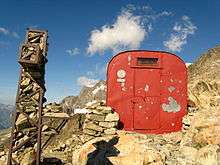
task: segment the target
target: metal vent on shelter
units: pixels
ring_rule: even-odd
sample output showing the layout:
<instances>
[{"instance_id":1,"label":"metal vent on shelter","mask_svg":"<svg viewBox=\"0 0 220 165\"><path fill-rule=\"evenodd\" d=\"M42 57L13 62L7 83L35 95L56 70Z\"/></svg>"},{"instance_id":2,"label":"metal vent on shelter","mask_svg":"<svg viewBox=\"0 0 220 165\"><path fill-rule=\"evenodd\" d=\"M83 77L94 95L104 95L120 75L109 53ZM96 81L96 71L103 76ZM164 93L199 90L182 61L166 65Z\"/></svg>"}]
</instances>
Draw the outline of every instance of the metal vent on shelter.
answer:
<instances>
[{"instance_id":1,"label":"metal vent on shelter","mask_svg":"<svg viewBox=\"0 0 220 165\"><path fill-rule=\"evenodd\" d=\"M137 60L137 65L146 65L150 66L153 65L157 65L158 59L159 58L144 58L138 57Z\"/></svg>"},{"instance_id":2,"label":"metal vent on shelter","mask_svg":"<svg viewBox=\"0 0 220 165\"><path fill-rule=\"evenodd\" d=\"M184 62L177 56L173 54L165 52L149 51L128 51L120 53L114 57L113 57L108 66L107 75L107 105L112 107L120 116L120 121L121 125L125 130L146 133L163 133L177 131L181 129L182 125L182 117L186 114L187 104L187 71Z\"/></svg>"}]
</instances>

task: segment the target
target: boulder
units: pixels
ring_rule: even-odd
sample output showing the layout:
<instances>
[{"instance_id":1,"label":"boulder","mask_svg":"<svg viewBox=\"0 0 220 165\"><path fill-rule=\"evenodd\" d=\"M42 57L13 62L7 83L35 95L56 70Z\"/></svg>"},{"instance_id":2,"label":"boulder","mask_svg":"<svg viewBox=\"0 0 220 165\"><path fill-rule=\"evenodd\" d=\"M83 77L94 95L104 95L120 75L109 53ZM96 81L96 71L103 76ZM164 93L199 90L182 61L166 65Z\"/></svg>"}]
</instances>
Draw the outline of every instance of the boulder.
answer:
<instances>
[{"instance_id":1,"label":"boulder","mask_svg":"<svg viewBox=\"0 0 220 165\"><path fill-rule=\"evenodd\" d=\"M61 118L69 118L69 115L66 113L46 113L45 112L44 117L48 117Z\"/></svg>"},{"instance_id":2,"label":"boulder","mask_svg":"<svg viewBox=\"0 0 220 165\"><path fill-rule=\"evenodd\" d=\"M84 129L89 129L94 130L100 132L104 131L103 130L103 128L102 127L91 122L84 124Z\"/></svg>"},{"instance_id":3,"label":"boulder","mask_svg":"<svg viewBox=\"0 0 220 165\"><path fill-rule=\"evenodd\" d=\"M36 107L32 106L29 106L25 108L25 112L29 112L27 113L31 112L35 112L36 111Z\"/></svg>"},{"instance_id":4,"label":"boulder","mask_svg":"<svg viewBox=\"0 0 220 165\"><path fill-rule=\"evenodd\" d=\"M83 133L90 135L95 136L97 135L97 131L89 129L83 129Z\"/></svg>"},{"instance_id":5,"label":"boulder","mask_svg":"<svg viewBox=\"0 0 220 165\"><path fill-rule=\"evenodd\" d=\"M24 114L20 113L18 116L15 124L18 130L21 130L27 128L29 125L28 120L26 116Z\"/></svg>"},{"instance_id":6,"label":"boulder","mask_svg":"<svg viewBox=\"0 0 220 165\"><path fill-rule=\"evenodd\" d=\"M46 125L43 125L42 130L42 132L46 131L50 128Z\"/></svg>"},{"instance_id":7,"label":"boulder","mask_svg":"<svg viewBox=\"0 0 220 165\"><path fill-rule=\"evenodd\" d=\"M30 149L25 149L29 151L24 151L27 152L23 154L25 155L22 155L20 163L23 165L34 165L36 160L35 159L36 154L34 150L32 149L28 150Z\"/></svg>"},{"instance_id":8,"label":"boulder","mask_svg":"<svg viewBox=\"0 0 220 165\"><path fill-rule=\"evenodd\" d=\"M135 162L135 165L147 165L144 160L145 158L144 156L138 153L133 153L130 155L126 156L110 157L108 158L113 165L134 165Z\"/></svg>"},{"instance_id":9,"label":"boulder","mask_svg":"<svg viewBox=\"0 0 220 165\"><path fill-rule=\"evenodd\" d=\"M160 164L162 165L163 163L163 158L160 152L154 149L148 149L145 153L144 151L143 157L144 155L144 164L157 163L158 165Z\"/></svg>"},{"instance_id":10,"label":"boulder","mask_svg":"<svg viewBox=\"0 0 220 165\"><path fill-rule=\"evenodd\" d=\"M119 120L119 116L115 111L114 113L110 113L106 115L105 121L113 122L114 121L118 121Z\"/></svg>"},{"instance_id":11,"label":"boulder","mask_svg":"<svg viewBox=\"0 0 220 165\"><path fill-rule=\"evenodd\" d=\"M220 144L220 126L213 126L211 127L205 128L200 130L193 138L194 142L195 142L201 145L202 146L209 144Z\"/></svg>"},{"instance_id":12,"label":"boulder","mask_svg":"<svg viewBox=\"0 0 220 165\"><path fill-rule=\"evenodd\" d=\"M87 103L86 103L85 107L89 109L96 109L97 107L102 105L103 103L99 101L95 100L93 100L91 101Z\"/></svg>"},{"instance_id":13,"label":"boulder","mask_svg":"<svg viewBox=\"0 0 220 165\"><path fill-rule=\"evenodd\" d=\"M117 129L115 128L108 128L110 129L106 129L105 128L104 133L108 135L112 135L116 134Z\"/></svg>"},{"instance_id":14,"label":"boulder","mask_svg":"<svg viewBox=\"0 0 220 165\"><path fill-rule=\"evenodd\" d=\"M197 156L197 164L204 165L218 165L219 161L218 163L218 159L217 155L218 157L217 151L219 148L219 146L217 145L208 145L204 147L199 150Z\"/></svg>"},{"instance_id":15,"label":"boulder","mask_svg":"<svg viewBox=\"0 0 220 165\"><path fill-rule=\"evenodd\" d=\"M33 99L38 100L39 100L40 96L40 93L36 93L33 97Z\"/></svg>"},{"instance_id":16,"label":"boulder","mask_svg":"<svg viewBox=\"0 0 220 165\"><path fill-rule=\"evenodd\" d=\"M87 114L86 117L87 118L91 120L98 121L105 121L105 115L91 114Z\"/></svg>"},{"instance_id":17,"label":"boulder","mask_svg":"<svg viewBox=\"0 0 220 165\"><path fill-rule=\"evenodd\" d=\"M30 78L26 78L21 82L20 86L21 84L21 88L27 87L30 83L31 79Z\"/></svg>"},{"instance_id":18,"label":"boulder","mask_svg":"<svg viewBox=\"0 0 220 165\"><path fill-rule=\"evenodd\" d=\"M81 147L73 152L72 163L74 165L86 165L89 161L95 162L93 161L99 162L99 161L103 162L104 161L110 164L119 165L136 165L159 164L163 164L165 158L164 154L159 152L156 148L149 147L149 142L146 137L146 135L136 134L127 134L122 132L117 136L111 136L99 137L91 140L87 142Z\"/></svg>"},{"instance_id":19,"label":"boulder","mask_svg":"<svg viewBox=\"0 0 220 165\"><path fill-rule=\"evenodd\" d=\"M99 106L95 109L102 111L101 112L105 114L112 113L112 108L108 106Z\"/></svg>"},{"instance_id":20,"label":"boulder","mask_svg":"<svg viewBox=\"0 0 220 165\"><path fill-rule=\"evenodd\" d=\"M196 163L196 159L198 151L196 148L191 147L187 146L184 146L180 148L180 155L181 157L184 161L185 162L188 164L194 164Z\"/></svg>"},{"instance_id":21,"label":"boulder","mask_svg":"<svg viewBox=\"0 0 220 165\"><path fill-rule=\"evenodd\" d=\"M108 128L112 128L117 126L117 122L99 122L99 125L102 127Z\"/></svg>"},{"instance_id":22,"label":"boulder","mask_svg":"<svg viewBox=\"0 0 220 165\"><path fill-rule=\"evenodd\" d=\"M0 152L0 157L4 156L5 154L5 152L3 151Z\"/></svg>"}]
</instances>

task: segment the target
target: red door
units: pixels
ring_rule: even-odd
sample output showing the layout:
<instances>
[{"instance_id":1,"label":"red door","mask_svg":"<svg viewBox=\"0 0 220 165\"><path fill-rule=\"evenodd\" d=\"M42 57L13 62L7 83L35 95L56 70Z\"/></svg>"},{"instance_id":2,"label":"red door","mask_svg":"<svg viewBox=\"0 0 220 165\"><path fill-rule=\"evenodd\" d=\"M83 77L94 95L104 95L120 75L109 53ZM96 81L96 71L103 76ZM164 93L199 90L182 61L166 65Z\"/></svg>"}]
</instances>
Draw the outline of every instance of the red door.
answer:
<instances>
[{"instance_id":1,"label":"red door","mask_svg":"<svg viewBox=\"0 0 220 165\"><path fill-rule=\"evenodd\" d=\"M160 126L160 117L159 113L160 109L160 69L158 68L135 68L134 81L134 96L133 103L134 121L133 119L134 125L134 129L158 129Z\"/></svg>"}]
</instances>

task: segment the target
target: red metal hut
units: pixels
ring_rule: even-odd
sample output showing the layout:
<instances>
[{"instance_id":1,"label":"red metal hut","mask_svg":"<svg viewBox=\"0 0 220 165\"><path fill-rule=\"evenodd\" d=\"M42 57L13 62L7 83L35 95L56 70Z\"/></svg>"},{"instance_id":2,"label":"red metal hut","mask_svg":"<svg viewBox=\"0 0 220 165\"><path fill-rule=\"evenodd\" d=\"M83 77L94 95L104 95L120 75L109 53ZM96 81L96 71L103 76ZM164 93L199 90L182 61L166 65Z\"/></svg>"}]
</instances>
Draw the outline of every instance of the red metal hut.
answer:
<instances>
[{"instance_id":1,"label":"red metal hut","mask_svg":"<svg viewBox=\"0 0 220 165\"><path fill-rule=\"evenodd\" d=\"M125 130L146 133L163 133L177 131L181 129L182 125L182 117L186 114L187 108L187 70L184 62L177 56L168 52L150 51L141 51L128 51L120 53L112 58L108 66L107 75L107 105L112 107L119 115L121 125Z\"/></svg>"}]
</instances>

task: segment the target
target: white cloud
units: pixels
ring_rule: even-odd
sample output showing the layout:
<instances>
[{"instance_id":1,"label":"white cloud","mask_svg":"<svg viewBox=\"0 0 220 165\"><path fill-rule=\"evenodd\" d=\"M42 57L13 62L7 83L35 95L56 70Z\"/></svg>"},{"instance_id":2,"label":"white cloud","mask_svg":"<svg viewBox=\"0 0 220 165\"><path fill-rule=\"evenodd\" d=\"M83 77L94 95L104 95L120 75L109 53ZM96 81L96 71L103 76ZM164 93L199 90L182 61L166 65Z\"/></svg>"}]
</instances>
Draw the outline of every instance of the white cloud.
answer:
<instances>
[{"instance_id":1,"label":"white cloud","mask_svg":"<svg viewBox=\"0 0 220 165\"><path fill-rule=\"evenodd\" d=\"M137 6L132 4L128 4L128 5L122 8L121 13L117 17L114 23L108 25L108 24L103 26L99 29L92 30L90 35L89 42L87 49L87 53L91 56L95 54L95 53L102 54L106 51L109 50L114 52L114 54L120 51L130 49L136 49L140 48L141 43L149 36L149 34L153 29L153 22L158 19L162 17L172 16L172 13L167 11L156 12L149 6Z\"/></svg>"},{"instance_id":2,"label":"white cloud","mask_svg":"<svg viewBox=\"0 0 220 165\"><path fill-rule=\"evenodd\" d=\"M183 16L181 19L181 23L176 23L173 28L173 33L171 33L170 38L166 41L164 41L164 46L169 50L175 52L180 52L185 44L187 44L187 39L189 35L193 35L195 32L197 28L191 21L189 17L187 16Z\"/></svg>"},{"instance_id":3,"label":"white cloud","mask_svg":"<svg viewBox=\"0 0 220 165\"><path fill-rule=\"evenodd\" d=\"M172 12L164 11L158 14L159 17L164 16L168 16L172 15Z\"/></svg>"},{"instance_id":4,"label":"white cloud","mask_svg":"<svg viewBox=\"0 0 220 165\"><path fill-rule=\"evenodd\" d=\"M94 87L97 82L98 84L99 80L89 78L85 76L82 76L78 78L77 81L78 85L83 86L90 87Z\"/></svg>"},{"instance_id":5,"label":"white cloud","mask_svg":"<svg viewBox=\"0 0 220 165\"><path fill-rule=\"evenodd\" d=\"M10 31L7 29L3 27L0 27L0 34L9 35L15 38L19 38L19 36L16 32L12 31Z\"/></svg>"},{"instance_id":6,"label":"white cloud","mask_svg":"<svg viewBox=\"0 0 220 165\"><path fill-rule=\"evenodd\" d=\"M142 41L143 41L147 34L147 32L144 27L141 23L141 16L136 16L131 13L131 12L127 11L123 11L117 18L117 19L111 26L105 25L99 30L97 29L92 31L91 34L89 41L89 45L87 49L87 53L91 55L97 53L101 54L105 52L104 51L108 50L112 50L113 52L117 52L123 49L137 49L139 48Z\"/></svg>"},{"instance_id":7,"label":"white cloud","mask_svg":"<svg viewBox=\"0 0 220 165\"><path fill-rule=\"evenodd\" d=\"M184 38L180 36L172 34L171 35L168 41L164 41L164 46L168 48L169 50L174 52L177 51L175 52L180 52L182 50L182 46L186 44L187 43L186 38Z\"/></svg>"},{"instance_id":8,"label":"white cloud","mask_svg":"<svg viewBox=\"0 0 220 165\"><path fill-rule=\"evenodd\" d=\"M136 11L147 12L152 10L153 9L149 6L144 5L146 6L140 6L132 4L129 4L127 5L121 9L125 11L130 11L131 12Z\"/></svg>"},{"instance_id":9,"label":"white cloud","mask_svg":"<svg viewBox=\"0 0 220 165\"><path fill-rule=\"evenodd\" d=\"M165 10L161 12L158 13L153 10L150 6L136 6L132 4L127 5L125 8L122 9L126 11L127 9L130 12L136 12L134 13L138 12L142 17L145 21L142 22L148 21L147 22L151 20L156 20L161 17L171 16L174 13Z\"/></svg>"},{"instance_id":10,"label":"white cloud","mask_svg":"<svg viewBox=\"0 0 220 165\"><path fill-rule=\"evenodd\" d=\"M19 37L18 33L14 32L12 32L11 35L16 38L20 38Z\"/></svg>"},{"instance_id":11,"label":"white cloud","mask_svg":"<svg viewBox=\"0 0 220 165\"><path fill-rule=\"evenodd\" d=\"M0 27L0 33L5 34L3 35L8 35L9 34L9 30L6 29L2 27Z\"/></svg>"},{"instance_id":12,"label":"white cloud","mask_svg":"<svg viewBox=\"0 0 220 165\"><path fill-rule=\"evenodd\" d=\"M80 54L80 49L78 48L72 48L74 49L70 49L66 50L66 54L67 52L70 56L74 56Z\"/></svg>"}]
</instances>

